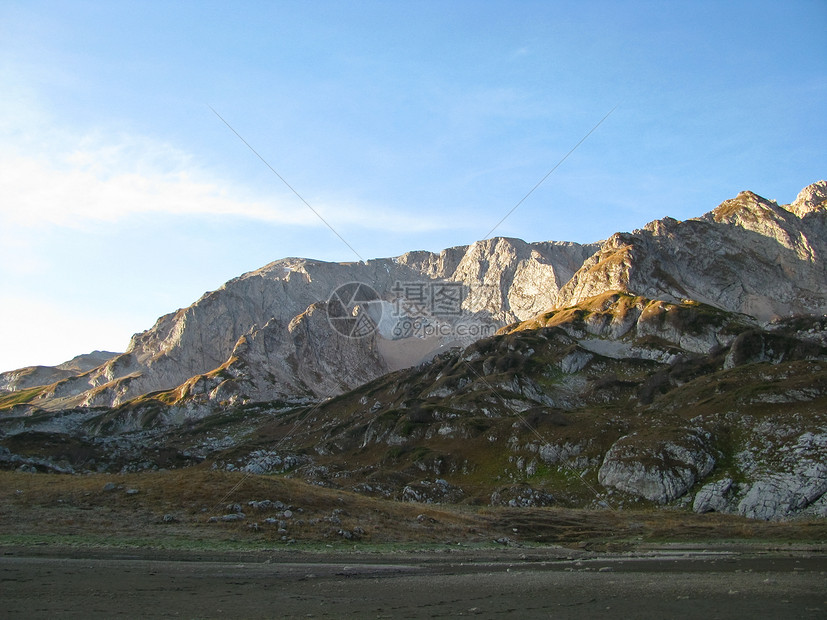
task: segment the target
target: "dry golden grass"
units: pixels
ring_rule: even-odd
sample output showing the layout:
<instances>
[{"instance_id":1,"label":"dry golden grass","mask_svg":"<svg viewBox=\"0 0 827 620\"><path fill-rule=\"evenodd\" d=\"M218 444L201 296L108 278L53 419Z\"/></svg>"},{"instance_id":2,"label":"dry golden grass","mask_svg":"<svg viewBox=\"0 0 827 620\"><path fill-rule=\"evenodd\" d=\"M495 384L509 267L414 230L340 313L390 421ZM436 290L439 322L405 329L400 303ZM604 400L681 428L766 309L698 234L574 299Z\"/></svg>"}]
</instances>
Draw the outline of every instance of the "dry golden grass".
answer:
<instances>
[{"instance_id":1,"label":"dry golden grass","mask_svg":"<svg viewBox=\"0 0 827 620\"><path fill-rule=\"evenodd\" d=\"M465 536L477 521L473 517L449 510L377 500L351 493L322 488L283 478L245 475L196 467L180 470L140 474L71 476L0 472L0 536L110 536L114 539L151 539L166 537L190 537L195 541L241 541L254 546L283 540L277 526L263 523L265 518L279 516L277 510L259 511L247 505L249 501L278 500L293 508L293 517L287 521L290 539L307 542L344 542L339 530L353 531L358 526L365 530L362 539L376 542L407 541L442 542L445 536ZM243 521L210 523L208 518L229 513L231 504L239 504L247 516ZM118 487L106 492L104 487L110 481ZM164 523L164 515L172 515L176 522ZM138 489L138 494L127 494L127 489Z\"/></svg>"},{"instance_id":2,"label":"dry golden grass","mask_svg":"<svg viewBox=\"0 0 827 620\"><path fill-rule=\"evenodd\" d=\"M70 476L0 472L0 544L61 543L102 546L196 547L230 545L246 548L268 548L292 540L303 545L377 545L488 544L502 536L523 544L550 544L612 550L627 549L645 543L736 541L765 544L798 542L823 543L827 540L827 523L823 521L780 523L764 523L727 515L701 515L672 511L594 511L556 508L530 509L422 505L381 500L277 477L251 476L197 468L143 474ZM293 507L293 517L285 520L288 533L278 532L278 526L263 522L269 516L277 516L278 510L258 511L246 505L250 500L279 500ZM209 517L228 513L227 504L240 504L247 515L243 521L210 523ZM360 529L365 532L348 539L341 533ZM107 481L118 485L114 491L103 491ZM164 522L164 514L175 516L175 522ZM138 494L127 494L126 489L138 489Z\"/></svg>"}]
</instances>

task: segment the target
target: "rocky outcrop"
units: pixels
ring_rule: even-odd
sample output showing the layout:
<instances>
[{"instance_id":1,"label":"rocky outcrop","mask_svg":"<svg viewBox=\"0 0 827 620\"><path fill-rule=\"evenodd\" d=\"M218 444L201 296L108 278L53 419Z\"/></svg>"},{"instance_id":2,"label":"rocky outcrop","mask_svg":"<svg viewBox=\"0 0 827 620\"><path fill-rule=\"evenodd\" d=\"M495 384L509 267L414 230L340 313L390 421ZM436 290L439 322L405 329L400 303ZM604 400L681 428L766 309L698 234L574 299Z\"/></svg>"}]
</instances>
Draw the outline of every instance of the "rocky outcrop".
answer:
<instances>
[{"instance_id":1,"label":"rocky outcrop","mask_svg":"<svg viewBox=\"0 0 827 620\"><path fill-rule=\"evenodd\" d=\"M696 512L720 512L738 514L751 518L766 520L782 520L802 514L825 517L827 513L823 499L827 490L827 433L804 432L789 445L773 445L776 458L768 459L766 455L747 450L740 456L745 468L743 480L735 482L729 477L706 484L698 490L694 497L693 508Z\"/></svg>"},{"instance_id":2,"label":"rocky outcrop","mask_svg":"<svg viewBox=\"0 0 827 620\"><path fill-rule=\"evenodd\" d=\"M151 329L134 336L126 352L94 368L32 379L53 384L30 402L32 408L60 409L77 406L114 406L144 394L175 389L195 378L200 382L198 397L221 403L287 397L323 398L338 394L389 371L412 366L451 346L465 346L509 323L529 318L549 308L570 306L611 291L623 291L657 301L678 302L687 299L762 319L801 313L824 313L827 309L827 272L823 258L827 252L827 183L822 181L805 188L793 203L782 206L746 191L702 217L681 222L666 217L631 233L618 233L601 244L582 245L562 242L528 243L514 239L494 238L436 253L420 251L364 263L332 263L294 258L280 260L228 282L190 306L160 318ZM349 282L367 283L377 296L362 313L376 329L369 339L341 338L325 321L330 294ZM440 314L436 306L435 282L458 285L450 293L461 296L460 305ZM7 390L30 384L19 377L6 380ZM610 325L610 330L623 331L623 322ZM702 335L696 345L704 347L708 338Z\"/></svg>"},{"instance_id":3,"label":"rocky outcrop","mask_svg":"<svg viewBox=\"0 0 827 620\"><path fill-rule=\"evenodd\" d=\"M801 191L794 202L783 207L799 217L803 218L817 212L827 210L827 182L821 181L810 185Z\"/></svg>"},{"instance_id":4,"label":"rocky outcrop","mask_svg":"<svg viewBox=\"0 0 827 620\"><path fill-rule=\"evenodd\" d=\"M725 512L731 503L731 498L733 487L733 480L727 477L720 480L708 483L701 487L695 495L693 502L693 510L698 513L717 512Z\"/></svg>"},{"instance_id":5,"label":"rocky outcrop","mask_svg":"<svg viewBox=\"0 0 827 620\"><path fill-rule=\"evenodd\" d=\"M808 351L818 354L821 350L820 344L805 342L784 334L770 334L757 328L755 320L748 316L721 311L713 307L690 301L676 303L654 300L617 291L609 291L581 303L574 307L543 313L529 320L503 328L500 332L504 334L541 328L558 327L578 341L579 347L585 351L617 359L635 358L669 360L682 353L706 354L715 349L732 345L734 341L749 342L743 335L746 330L762 343L772 341L773 346L758 345L759 353L774 359L783 357L783 352L791 348L790 355L800 355ZM583 351L573 353L566 363L569 372L577 370L577 366L586 362ZM742 358L751 348L742 345L733 355L743 364ZM673 348L663 347L667 342Z\"/></svg>"},{"instance_id":6,"label":"rocky outcrop","mask_svg":"<svg viewBox=\"0 0 827 620\"><path fill-rule=\"evenodd\" d=\"M236 343L226 363L217 369L190 379L174 393L176 400L193 399L218 403L234 404L251 400L295 400L302 397L311 400L334 396L388 372L389 368L378 348L379 333L372 333L364 338L350 339L330 328L325 302L318 302L291 320L286 329L278 322L274 320L240 338Z\"/></svg>"},{"instance_id":7,"label":"rocky outcrop","mask_svg":"<svg viewBox=\"0 0 827 620\"><path fill-rule=\"evenodd\" d=\"M115 352L96 350L90 353L78 355L71 359L56 366L57 369L72 371L78 373L82 373L93 369L105 363L120 354Z\"/></svg>"},{"instance_id":8,"label":"rocky outcrop","mask_svg":"<svg viewBox=\"0 0 827 620\"><path fill-rule=\"evenodd\" d=\"M660 504L665 504L685 494L695 483L708 475L716 464L708 444L709 438L697 430L687 429L678 431L644 435L632 434L619 439L607 453L598 473L598 480L604 487L612 487Z\"/></svg>"},{"instance_id":9,"label":"rocky outcrop","mask_svg":"<svg viewBox=\"0 0 827 620\"><path fill-rule=\"evenodd\" d=\"M221 368L231 374L244 366L244 379L238 371L233 381L246 383L238 393L256 401L279 395L327 397L357 386L389 370L419 363L430 354L452 344L467 344L509 322L529 317L550 306L559 288L598 246L554 242L529 244L515 239L496 238L436 253L411 252L396 258L371 260L364 263L333 263L293 258L280 260L228 282L217 291L207 293L192 306L161 317L150 330L135 335L125 353L88 372L62 380L40 396L32 405L53 409L75 406L112 406L147 393L173 389L190 380ZM335 290L351 282L364 282L377 292L380 304L374 308L377 331L373 340L339 337L327 322L326 303ZM440 313L435 282L456 285L450 292L461 297L459 305ZM224 399L226 389L215 395Z\"/></svg>"},{"instance_id":10,"label":"rocky outcrop","mask_svg":"<svg viewBox=\"0 0 827 620\"><path fill-rule=\"evenodd\" d=\"M402 502L435 503L457 503L463 499L463 490L452 485L443 479L437 479L434 481L424 480L420 482L407 485L403 488L400 498Z\"/></svg>"},{"instance_id":11,"label":"rocky outcrop","mask_svg":"<svg viewBox=\"0 0 827 620\"><path fill-rule=\"evenodd\" d=\"M561 290L555 305L559 307L570 306L610 290L620 290L654 299L673 301L691 299L726 310L742 313L764 320L795 314L824 314L827 310L827 211L824 197L827 193L827 182L821 181L804 189L793 203L782 206L749 192L743 192L702 217L683 221L667 218L651 222L643 230L612 235Z\"/></svg>"},{"instance_id":12,"label":"rocky outcrop","mask_svg":"<svg viewBox=\"0 0 827 620\"><path fill-rule=\"evenodd\" d=\"M92 353L79 355L72 359L56 366L33 366L0 373L0 391L16 391L41 386L46 386L67 378L76 376L97 367L120 354L103 351L93 351Z\"/></svg>"}]
</instances>

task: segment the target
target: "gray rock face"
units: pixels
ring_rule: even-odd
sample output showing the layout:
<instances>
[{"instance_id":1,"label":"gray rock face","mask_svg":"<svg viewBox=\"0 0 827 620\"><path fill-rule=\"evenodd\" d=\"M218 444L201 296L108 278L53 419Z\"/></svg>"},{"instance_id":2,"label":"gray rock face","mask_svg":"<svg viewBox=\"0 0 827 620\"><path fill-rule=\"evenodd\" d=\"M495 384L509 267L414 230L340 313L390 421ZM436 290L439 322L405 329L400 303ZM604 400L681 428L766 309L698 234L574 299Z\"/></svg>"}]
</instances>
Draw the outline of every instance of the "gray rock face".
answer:
<instances>
[{"instance_id":1,"label":"gray rock face","mask_svg":"<svg viewBox=\"0 0 827 620\"><path fill-rule=\"evenodd\" d=\"M728 478L705 485L696 493L693 504L695 512L707 512L712 511L739 514L751 518L765 520L781 520L804 514L815 516L824 516L824 497L827 492L827 434L807 432L799 436L792 445L781 448L781 457L772 469L764 467L754 471L748 471L748 481L737 484ZM745 463L758 461L759 456L744 455Z\"/></svg>"},{"instance_id":2,"label":"gray rock face","mask_svg":"<svg viewBox=\"0 0 827 620\"><path fill-rule=\"evenodd\" d=\"M619 290L666 301L692 299L726 310L747 314L762 320L799 313L822 314L827 312L827 211L825 204L827 182L821 181L804 189L792 204L782 206L749 192L743 192L702 217L681 222L670 218L654 221L641 230L612 235L561 290L556 302L558 307L565 307L611 290Z\"/></svg>"},{"instance_id":3,"label":"gray rock face","mask_svg":"<svg viewBox=\"0 0 827 620\"><path fill-rule=\"evenodd\" d=\"M827 489L827 465L820 463L805 471L791 475L778 474L768 476L751 485L737 506L738 512L746 517L767 520L777 520L788 516L804 508L823 495Z\"/></svg>"},{"instance_id":4,"label":"gray rock face","mask_svg":"<svg viewBox=\"0 0 827 620\"><path fill-rule=\"evenodd\" d=\"M696 494L693 503L693 510L698 513L715 512L724 512L729 505L729 498L730 492L733 486L733 480L729 477L724 479L706 484Z\"/></svg>"},{"instance_id":5,"label":"gray rock face","mask_svg":"<svg viewBox=\"0 0 827 620\"><path fill-rule=\"evenodd\" d=\"M90 353L78 355L71 359L56 366L56 368L63 370L72 371L79 373L87 372L97 367L120 354L120 353L96 350Z\"/></svg>"},{"instance_id":6,"label":"gray rock face","mask_svg":"<svg viewBox=\"0 0 827 620\"><path fill-rule=\"evenodd\" d=\"M674 433L672 437L655 435L647 438L628 436L620 438L607 453L598 474L598 480L603 486L616 488L651 501L663 504L682 496L697 482L709 474L715 465L715 460L706 444L706 438L697 431L688 430Z\"/></svg>"},{"instance_id":7,"label":"gray rock face","mask_svg":"<svg viewBox=\"0 0 827 620\"><path fill-rule=\"evenodd\" d=\"M0 391L15 391L40 386L46 386L61 380L81 374L97 367L118 355L117 353L102 351L94 351L94 352L77 356L71 360L55 366L33 366L0 373Z\"/></svg>"},{"instance_id":8,"label":"gray rock face","mask_svg":"<svg viewBox=\"0 0 827 620\"><path fill-rule=\"evenodd\" d=\"M218 400L266 399L287 396L328 397L359 385L395 368L413 365L445 345L469 343L512 321L528 318L551 305L560 287L598 246L554 242L529 244L515 239L496 238L440 252L412 252L396 258L372 260L365 263L333 263L293 258L283 259L230 281L216 291L207 293L192 306L161 317L152 329L134 336L126 352L83 375L62 380L34 404L43 408L58 409L73 406L112 406L146 393L175 388L194 378L189 388ZM381 296L384 314L377 333L365 339L350 339L337 334L327 322L326 303L335 289L349 282L365 282ZM401 283L423 292L428 327L442 326L433 338L424 333L395 334L394 327L411 314L408 309L392 316ZM456 283L464 293L460 315L434 317L431 298L434 282ZM455 327L464 321L466 330Z\"/></svg>"},{"instance_id":9,"label":"gray rock face","mask_svg":"<svg viewBox=\"0 0 827 620\"><path fill-rule=\"evenodd\" d=\"M34 387L48 385L53 383L76 375L77 373L67 370L63 370L56 367L46 366L34 366L3 372L0 376L0 390L10 391L17 391Z\"/></svg>"},{"instance_id":10,"label":"gray rock face","mask_svg":"<svg viewBox=\"0 0 827 620\"><path fill-rule=\"evenodd\" d=\"M134 336L126 352L88 370L84 360L35 379L0 375L0 389L16 389L36 383L50 386L28 406L55 411L76 407L117 406L141 395L174 389L174 399L203 404L329 398L389 372L416 365L444 349L473 342L514 321L528 319L549 308L567 306L610 291L624 291L662 301L694 300L762 319L804 312L821 314L827 311L827 207L827 182L822 181L805 188L792 204L781 206L746 191L702 217L681 222L666 217L632 233L618 233L601 244L584 245L558 242L528 243L515 239L495 238L434 253L422 251L359 263L330 263L297 258L283 259L234 279L185 308L161 317L152 328ZM680 348L705 353L718 337L712 328L695 333L666 323L651 321L644 307L620 320L604 324L587 316L584 349L567 361L566 372L573 372L594 354L618 358L630 353L616 342L630 329L662 337L682 338ZM328 300L335 289L349 282L367 283L378 293L377 303L353 308L353 313L372 317L379 329L363 338L346 338L330 327ZM457 284L463 295L459 313L439 314L434 307L435 283ZM422 297L418 306L398 303L418 287Z\"/></svg>"}]
</instances>

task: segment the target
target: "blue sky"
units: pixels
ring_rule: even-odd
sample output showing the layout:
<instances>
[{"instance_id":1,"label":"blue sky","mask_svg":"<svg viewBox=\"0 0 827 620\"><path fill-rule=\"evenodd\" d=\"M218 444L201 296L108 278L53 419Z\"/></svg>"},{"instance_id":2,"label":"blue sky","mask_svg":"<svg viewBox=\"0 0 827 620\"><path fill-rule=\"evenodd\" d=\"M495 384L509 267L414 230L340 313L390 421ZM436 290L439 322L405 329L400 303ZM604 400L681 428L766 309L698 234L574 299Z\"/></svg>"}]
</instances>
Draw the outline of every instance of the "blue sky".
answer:
<instances>
[{"instance_id":1,"label":"blue sky","mask_svg":"<svg viewBox=\"0 0 827 620\"><path fill-rule=\"evenodd\" d=\"M210 110L211 105L365 258L391 256L415 249L436 250L481 239L609 110L615 111L494 233L529 240L595 241L667 215L680 219L698 216L745 188L786 204L806 185L826 177L827 5L823 0L774 2L173 2L5 2L0 4L0 331L0 369L59 362L92 349L124 350L132 333L150 328L157 316L186 305L235 276L287 255L350 261L355 257Z\"/></svg>"}]
</instances>

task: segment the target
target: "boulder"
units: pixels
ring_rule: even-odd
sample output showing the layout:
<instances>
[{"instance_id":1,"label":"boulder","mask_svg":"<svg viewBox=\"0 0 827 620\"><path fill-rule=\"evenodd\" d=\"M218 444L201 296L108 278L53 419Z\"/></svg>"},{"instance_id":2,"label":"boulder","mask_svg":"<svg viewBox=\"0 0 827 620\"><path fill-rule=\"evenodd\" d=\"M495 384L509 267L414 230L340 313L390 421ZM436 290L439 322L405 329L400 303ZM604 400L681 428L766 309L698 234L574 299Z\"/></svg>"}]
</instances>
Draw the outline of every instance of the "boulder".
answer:
<instances>
[{"instance_id":1,"label":"boulder","mask_svg":"<svg viewBox=\"0 0 827 620\"><path fill-rule=\"evenodd\" d=\"M698 430L677 430L661 434L655 433L644 435L634 434L622 437L608 451L598 472L598 480L604 487L611 487L660 504L665 504L684 495L694 484L709 474L714 466L715 460L707 443L708 437Z\"/></svg>"}]
</instances>

